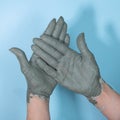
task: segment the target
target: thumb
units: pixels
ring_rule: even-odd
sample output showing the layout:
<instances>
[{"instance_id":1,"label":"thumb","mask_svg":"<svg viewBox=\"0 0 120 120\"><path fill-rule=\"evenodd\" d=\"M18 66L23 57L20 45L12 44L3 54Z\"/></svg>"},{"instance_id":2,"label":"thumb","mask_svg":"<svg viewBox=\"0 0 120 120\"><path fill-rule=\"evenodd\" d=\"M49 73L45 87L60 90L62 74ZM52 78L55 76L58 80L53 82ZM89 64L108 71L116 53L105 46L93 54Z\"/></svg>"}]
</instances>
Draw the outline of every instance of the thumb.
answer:
<instances>
[{"instance_id":1,"label":"thumb","mask_svg":"<svg viewBox=\"0 0 120 120\"><path fill-rule=\"evenodd\" d=\"M77 41L77 45L80 51L83 55L88 55L92 52L90 52L85 41L84 33L80 33L78 36Z\"/></svg>"},{"instance_id":2,"label":"thumb","mask_svg":"<svg viewBox=\"0 0 120 120\"><path fill-rule=\"evenodd\" d=\"M21 69L24 74L25 72L29 66L29 64L25 54L21 49L17 48L11 48L10 51L14 54L15 54L20 64Z\"/></svg>"}]
</instances>

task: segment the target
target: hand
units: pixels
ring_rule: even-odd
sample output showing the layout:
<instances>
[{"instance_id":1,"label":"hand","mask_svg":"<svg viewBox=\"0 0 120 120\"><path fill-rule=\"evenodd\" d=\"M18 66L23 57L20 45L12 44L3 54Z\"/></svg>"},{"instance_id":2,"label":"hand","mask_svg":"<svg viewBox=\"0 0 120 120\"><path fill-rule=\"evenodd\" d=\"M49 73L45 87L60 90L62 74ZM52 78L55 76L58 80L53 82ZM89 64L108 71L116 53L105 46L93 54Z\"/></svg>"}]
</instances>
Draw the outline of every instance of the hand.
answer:
<instances>
[{"instance_id":1,"label":"hand","mask_svg":"<svg viewBox=\"0 0 120 120\"><path fill-rule=\"evenodd\" d=\"M85 42L84 35L82 32L78 37L77 39L77 43L78 47L81 52L82 53L77 53L77 52L69 48L62 43L60 42L48 35L44 35L41 37L42 41L34 40L34 44L36 44L32 46L32 49L36 55L40 56L43 60L47 62L48 63L43 65L45 66L41 68L48 74L54 78L57 82L70 89L78 93L80 93L87 97L91 97L99 95L101 91L100 76L100 74L98 66L93 55L89 50ZM39 66L40 67L42 66L41 59L37 59L37 63ZM48 65L52 66L55 69L50 70ZM43 42L44 40L44 47L41 46L41 42Z\"/></svg>"},{"instance_id":2,"label":"hand","mask_svg":"<svg viewBox=\"0 0 120 120\"><path fill-rule=\"evenodd\" d=\"M14 53L17 57L20 63L22 73L23 73L26 78L28 86L28 92L27 99L29 103L29 97L31 93L48 99L50 95L55 87L57 83L52 77L51 77L39 67L36 65L35 60L39 57L34 54L32 56L29 62L27 59L25 53L21 50L17 48L11 48L10 51ZM69 37L67 33L66 35L67 27L67 26L62 17L61 16L56 24L56 20L54 19L51 21L46 30L44 33L44 35L48 35L53 36L56 38L58 38L59 37L61 41L64 41L68 46L69 42ZM43 65L46 64L41 58L39 58L42 62ZM51 68L49 67L49 69L53 69ZM39 41L39 38L38 39Z\"/></svg>"}]
</instances>

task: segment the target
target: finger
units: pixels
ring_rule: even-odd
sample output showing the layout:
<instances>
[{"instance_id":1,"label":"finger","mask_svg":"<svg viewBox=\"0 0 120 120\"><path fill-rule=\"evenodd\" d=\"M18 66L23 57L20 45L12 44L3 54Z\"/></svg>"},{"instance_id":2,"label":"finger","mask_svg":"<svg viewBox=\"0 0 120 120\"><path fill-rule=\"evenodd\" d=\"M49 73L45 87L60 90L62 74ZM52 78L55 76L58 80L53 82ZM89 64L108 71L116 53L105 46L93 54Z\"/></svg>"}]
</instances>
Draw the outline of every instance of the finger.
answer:
<instances>
[{"instance_id":1,"label":"finger","mask_svg":"<svg viewBox=\"0 0 120 120\"><path fill-rule=\"evenodd\" d=\"M41 41L38 39L34 39L33 42L35 44L40 48L43 50L51 56L55 58L56 60L60 59L63 55L55 49L48 44L44 42L46 41L41 40Z\"/></svg>"},{"instance_id":2,"label":"finger","mask_svg":"<svg viewBox=\"0 0 120 120\"><path fill-rule=\"evenodd\" d=\"M31 47L33 51L36 55L40 57L52 67L56 69L58 63L57 62L54 58L47 53L37 46L36 45L32 45Z\"/></svg>"},{"instance_id":3,"label":"finger","mask_svg":"<svg viewBox=\"0 0 120 120\"><path fill-rule=\"evenodd\" d=\"M52 36L55 38L59 38L59 36L61 32L64 22L64 21L63 17L60 17L57 22L54 30Z\"/></svg>"},{"instance_id":4,"label":"finger","mask_svg":"<svg viewBox=\"0 0 120 120\"><path fill-rule=\"evenodd\" d=\"M68 24L64 23L61 33L60 32L59 40L63 42L65 38L67 29L67 25Z\"/></svg>"},{"instance_id":5,"label":"finger","mask_svg":"<svg viewBox=\"0 0 120 120\"><path fill-rule=\"evenodd\" d=\"M52 35L54 28L55 30L56 20L54 18L49 24L47 28L44 33L44 34L51 35Z\"/></svg>"},{"instance_id":6,"label":"finger","mask_svg":"<svg viewBox=\"0 0 120 120\"><path fill-rule=\"evenodd\" d=\"M17 48L11 48L10 51L15 54L20 64L22 72L25 73L29 66L29 64L25 54L21 49Z\"/></svg>"},{"instance_id":7,"label":"finger","mask_svg":"<svg viewBox=\"0 0 120 120\"><path fill-rule=\"evenodd\" d=\"M38 66L35 64L36 60L38 57L34 52L31 57L29 63L30 61L30 64L36 67Z\"/></svg>"},{"instance_id":8,"label":"finger","mask_svg":"<svg viewBox=\"0 0 120 120\"><path fill-rule=\"evenodd\" d=\"M31 64L33 62L35 62L38 57L37 55L33 53L30 59Z\"/></svg>"},{"instance_id":9,"label":"finger","mask_svg":"<svg viewBox=\"0 0 120 120\"><path fill-rule=\"evenodd\" d=\"M56 77L57 71L51 67L46 64L41 58L38 58L36 61L38 66L43 70L49 75L52 77Z\"/></svg>"},{"instance_id":10,"label":"finger","mask_svg":"<svg viewBox=\"0 0 120 120\"><path fill-rule=\"evenodd\" d=\"M66 34L64 41L65 45L69 46L70 42L70 39L69 34Z\"/></svg>"},{"instance_id":11,"label":"finger","mask_svg":"<svg viewBox=\"0 0 120 120\"><path fill-rule=\"evenodd\" d=\"M87 55L87 56L91 54L91 53L88 48L86 42L85 43L84 33L83 33L79 34L79 35L77 39L77 45L79 49L83 55Z\"/></svg>"},{"instance_id":12,"label":"finger","mask_svg":"<svg viewBox=\"0 0 120 120\"><path fill-rule=\"evenodd\" d=\"M62 43L58 41L52 37L46 35L42 35L41 38L41 39L47 43L47 44L52 46L52 47L56 49L63 54L67 53L66 52L69 48Z\"/></svg>"}]
</instances>

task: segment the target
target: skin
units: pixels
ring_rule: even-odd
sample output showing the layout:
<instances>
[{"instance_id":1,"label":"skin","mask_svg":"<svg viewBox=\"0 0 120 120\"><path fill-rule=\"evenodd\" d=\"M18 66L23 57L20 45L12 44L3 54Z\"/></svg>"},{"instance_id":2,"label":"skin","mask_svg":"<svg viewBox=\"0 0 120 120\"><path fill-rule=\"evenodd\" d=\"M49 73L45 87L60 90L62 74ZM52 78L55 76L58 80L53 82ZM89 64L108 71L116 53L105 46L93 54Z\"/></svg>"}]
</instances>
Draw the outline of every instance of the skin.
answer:
<instances>
[{"instance_id":1,"label":"skin","mask_svg":"<svg viewBox=\"0 0 120 120\"><path fill-rule=\"evenodd\" d=\"M39 38L34 38L34 43L37 44L39 43L38 40L42 42L40 45L32 45L33 51L36 50L38 52L33 54L30 61L28 61L23 51L17 48L12 48L11 51L12 52L16 55L20 63L21 69L26 78L28 85L28 97L29 101L27 105L27 120L48 120L50 119L49 110L49 99L47 99L50 95L56 84L56 80L48 81L50 76L51 76L52 78L56 76L58 70L59 62L63 67L60 68L66 67L64 66L69 64L66 61L72 60L69 58L68 60L69 55L74 55L74 58L75 57L79 54L74 53L71 49L68 53L69 50L67 46L65 46L69 44L69 38L67 34L65 34L66 30L65 29L61 30L60 26L62 26L60 22L57 22L52 33L51 31L52 29L50 24L46 30L43 36ZM62 81L57 81L59 82L64 86L74 91L82 94L86 96L103 114L110 120L120 120L120 95L116 93L112 88L101 79L98 66L93 55L89 50L87 47L83 38L85 36L79 36L78 39L78 47L81 51L80 63L82 60L86 61L85 64L89 65L86 62L90 63L90 66L88 70L92 74L94 70L98 72L94 72L99 79L96 79L98 86L97 88L99 90L94 94L90 92L87 93L85 92L86 88L83 93L77 89L73 88L76 86L77 87L83 83L90 87L95 91L96 91L93 85L89 84L90 81L95 81L89 76L90 77L85 77L89 75L87 74L83 76L76 80L71 78L66 82L61 80ZM84 67L82 67L75 72L77 72L81 73L82 69L85 71ZM49 87L48 93L44 92L43 92L45 89L45 85L48 89ZM50 37L49 38L50 42L48 42L44 36ZM83 81L79 83L78 79L79 80L80 80L80 82L83 77L85 81L85 84ZM32 84L32 80L33 78L36 84ZM64 58L67 58L67 59L64 64ZM71 81L74 81L72 85L71 86ZM34 48L34 46L39 48L39 49ZM68 52L67 56L63 53L67 53ZM48 79L44 76L49 76ZM86 80L85 78L87 78L88 79L89 78L90 80ZM40 55L38 51L40 49ZM52 36L52 41L51 40L51 35ZM56 48L50 48L52 47L50 46L54 47ZM54 41L55 39L57 42ZM53 83L51 86L52 81ZM65 26L64 23L63 26ZM70 83L68 83L69 80ZM66 35L67 37L64 36ZM40 76L43 75L42 77Z\"/></svg>"},{"instance_id":2,"label":"skin","mask_svg":"<svg viewBox=\"0 0 120 120\"><path fill-rule=\"evenodd\" d=\"M25 119L30 120L50 120L49 107L49 100L42 99L38 96L36 95L32 95L31 93L32 98L30 98L30 101L27 105L27 118Z\"/></svg>"},{"instance_id":3,"label":"skin","mask_svg":"<svg viewBox=\"0 0 120 120\"><path fill-rule=\"evenodd\" d=\"M49 115L49 98L57 83L56 81L39 67L38 66L35 61L38 57L37 55L33 54L30 60L31 61L28 61L25 54L21 49L17 48L11 48L10 51L15 54L20 64L22 73L23 73L26 79L28 87L27 94L28 109L27 110L27 120L46 120L50 118ZM67 46L69 43L69 35L65 32L67 32L67 25L62 17L61 16L57 22L56 21L55 19L52 20L43 34L45 35L49 35L53 37L54 38L56 38L61 42ZM38 58L42 60L43 65L46 64L44 60L43 61L40 57ZM36 38L34 39L40 40L40 38ZM30 113L34 113L34 112L37 114L32 114ZM50 67L49 69L51 69ZM36 113L40 113L38 114Z\"/></svg>"},{"instance_id":4,"label":"skin","mask_svg":"<svg viewBox=\"0 0 120 120\"><path fill-rule=\"evenodd\" d=\"M109 85L104 82L100 76L99 69L94 57L94 55L90 52L85 43L84 39L84 35L83 34L79 36L77 40L78 46L81 51L81 55L76 53L69 48L65 46L59 42L54 40L48 36L42 36L42 40L45 42L44 47L42 46L42 49L38 49L41 48L41 47L40 43L36 40L34 42L35 45L32 46L32 48L35 54L42 57L47 63L47 64L45 64L46 68L48 64L53 67L54 68L52 72L46 71L48 74L53 76L56 80L58 82L64 86L75 92L81 93L82 95L86 96L89 101L94 105L105 115L108 120L120 120L120 95L115 92ZM69 72L65 72L67 71L73 71L71 70L67 70L66 67L67 64L70 67L67 67L67 68L77 69L70 77L62 79L61 79L63 74L64 77L64 71L66 76L67 76L67 73L69 77ZM69 57L73 55L76 59L74 60L78 60L79 57L80 60L79 62L75 61L73 62L77 62L71 68L69 65L69 61L73 58ZM64 69L60 72L62 73L60 77L58 73L58 72L60 69ZM37 62L40 67L41 65L41 63L39 59L37 59ZM96 77L90 78L91 74L93 76L98 76ZM56 50L58 54L56 55L54 50ZM79 68L79 64L81 65L82 63L82 67ZM86 68L86 65L88 65L87 70L84 68ZM66 58L66 60L64 64L64 62L64 58ZM78 72L79 78L76 73L76 72ZM85 70L86 71L87 74L84 74ZM62 64L61 68L58 67ZM94 84L94 82L97 82L97 84ZM98 83L98 87L94 87L97 85ZM46 41L48 40L48 37L50 41ZM55 57L57 60L57 61L54 59ZM82 89L81 88L80 90L81 86L83 86ZM97 78L98 79L93 79L93 78ZM78 58L77 56L79 55L80 55ZM75 76L74 78L73 80L73 76ZM97 93L94 94L94 91L95 92ZM42 51L43 49L44 51L44 52ZM68 56L69 59L67 59ZM41 68L44 69L44 68L45 67ZM87 87L87 88L85 87L86 85ZM93 89L93 93L90 92L92 92ZM38 54L41 53L43 54ZM84 76L81 75L83 74ZM57 80L56 78L57 75ZM78 87L79 89L76 88ZM66 55L67 53L67 57Z\"/></svg>"},{"instance_id":5,"label":"skin","mask_svg":"<svg viewBox=\"0 0 120 120\"><path fill-rule=\"evenodd\" d=\"M80 53L78 53L70 48L69 48L62 43L54 39L50 36L46 35L44 35L41 37L42 41L34 40L34 44L32 47L33 52L37 55L41 57L46 63L42 69L43 69L50 66L55 68L44 72L46 72L50 75L58 82L62 85L75 92L82 94L87 97L91 97L96 96L100 94L101 90L100 78L101 78L98 66L95 60L95 58L88 48L85 42L84 33L82 33L78 36L77 41L78 48L80 51ZM40 59L37 59L37 62L40 67L41 67L42 64Z\"/></svg>"},{"instance_id":6,"label":"skin","mask_svg":"<svg viewBox=\"0 0 120 120\"><path fill-rule=\"evenodd\" d=\"M104 83L102 83L103 89L100 95L94 98L93 98L96 102L95 106L101 111L104 116L107 116L105 117L109 120L120 120L120 95L117 93L112 89L111 88L108 84Z\"/></svg>"}]
</instances>

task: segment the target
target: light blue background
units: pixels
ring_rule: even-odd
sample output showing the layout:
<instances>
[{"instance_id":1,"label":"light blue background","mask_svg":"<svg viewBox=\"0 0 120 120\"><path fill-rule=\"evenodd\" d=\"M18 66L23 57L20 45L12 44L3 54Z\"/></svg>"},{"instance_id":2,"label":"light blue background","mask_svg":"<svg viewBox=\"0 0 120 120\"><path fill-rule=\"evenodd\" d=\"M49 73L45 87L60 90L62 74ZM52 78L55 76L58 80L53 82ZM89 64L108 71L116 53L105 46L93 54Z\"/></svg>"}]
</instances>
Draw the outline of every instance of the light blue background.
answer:
<instances>
[{"instance_id":1,"label":"light blue background","mask_svg":"<svg viewBox=\"0 0 120 120\"><path fill-rule=\"evenodd\" d=\"M45 0L33 0L26 1L22 0L18 1L14 0L9 1L5 0L4 1L0 0L0 120L26 120L26 91L27 85L24 77L20 71L20 68L17 60L14 55L10 53L8 49L12 47L18 47L22 49L26 52L28 58L30 58L32 52L30 47L32 43L32 37L39 37L45 29L50 20L54 17L58 19L60 15L63 16L68 24L68 32L70 33L71 41L70 47L78 51L76 44L76 39L77 35L81 32L85 32L86 37L86 41L88 46L95 56L101 72L101 75L107 83L108 83L120 94L120 34L120 0L103 0L99 1L95 0L53 0L49 1ZM93 105L88 102L86 98L80 95L74 93L66 89L61 86L57 86L53 93L51 97L50 104L51 119L54 120L107 120Z\"/></svg>"}]
</instances>

